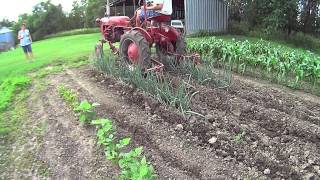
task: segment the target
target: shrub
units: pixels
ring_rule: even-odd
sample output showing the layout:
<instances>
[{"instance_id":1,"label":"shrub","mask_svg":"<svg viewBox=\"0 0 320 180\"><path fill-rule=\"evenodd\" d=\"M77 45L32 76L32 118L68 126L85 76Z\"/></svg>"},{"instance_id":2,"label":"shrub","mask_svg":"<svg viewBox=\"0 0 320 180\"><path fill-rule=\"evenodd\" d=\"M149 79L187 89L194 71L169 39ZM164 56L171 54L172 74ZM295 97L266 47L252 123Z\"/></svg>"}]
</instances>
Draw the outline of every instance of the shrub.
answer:
<instances>
[{"instance_id":1,"label":"shrub","mask_svg":"<svg viewBox=\"0 0 320 180\"><path fill-rule=\"evenodd\" d=\"M248 35L250 31L249 26L249 24L247 22L243 21L240 22L236 21L231 21L229 24L229 31L231 34L242 35Z\"/></svg>"}]
</instances>

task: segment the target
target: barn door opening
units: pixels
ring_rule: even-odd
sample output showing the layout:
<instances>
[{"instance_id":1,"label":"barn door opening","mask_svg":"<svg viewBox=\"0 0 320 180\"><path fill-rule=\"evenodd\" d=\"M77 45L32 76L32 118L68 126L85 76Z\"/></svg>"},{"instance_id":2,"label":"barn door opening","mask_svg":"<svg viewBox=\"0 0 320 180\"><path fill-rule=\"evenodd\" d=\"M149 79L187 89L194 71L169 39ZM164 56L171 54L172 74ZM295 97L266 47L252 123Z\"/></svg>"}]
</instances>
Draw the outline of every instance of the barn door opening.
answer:
<instances>
[{"instance_id":1,"label":"barn door opening","mask_svg":"<svg viewBox=\"0 0 320 180\"><path fill-rule=\"evenodd\" d=\"M173 3L173 9L172 20L183 20L184 22L185 16L185 11L184 0L175 0L171 3Z\"/></svg>"}]
</instances>

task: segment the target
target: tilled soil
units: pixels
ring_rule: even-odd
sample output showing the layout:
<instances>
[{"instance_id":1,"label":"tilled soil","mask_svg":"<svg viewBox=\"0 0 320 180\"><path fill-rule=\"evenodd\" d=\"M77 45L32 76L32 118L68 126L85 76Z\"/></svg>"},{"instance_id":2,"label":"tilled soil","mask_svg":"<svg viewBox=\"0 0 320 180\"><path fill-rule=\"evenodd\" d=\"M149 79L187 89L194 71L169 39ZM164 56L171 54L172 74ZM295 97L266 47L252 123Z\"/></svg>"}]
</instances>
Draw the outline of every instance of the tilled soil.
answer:
<instances>
[{"instance_id":1,"label":"tilled soil","mask_svg":"<svg viewBox=\"0 0 320 180\"><path fill-rule=\"evenodd\" d=\"M284 91L237 80L228 89L214 89L194 84L195 89L200 92L192 101L192 111L199 113L206 117L189 116L185 117L175 110L166 107L131 86L95 71L88 67L76 69L48 77L49 88L41 97L41 102L35 103L34 107L45 107L35 118L47 116L49 120L41 157L48 163L54 178L89 179L100 177L107 179L115 178L118 171L109 162L105 161L102 152L95 144L95 128L79 124L74 115L67 106L58 96L56 89L58 85L63 84L76 92L82 100L86 99L101 104L98 110L99 117L107 117L113 120L119 132L118 136L127 136L133 138L133 146L143 146L148 160L154 165L159 179L242 179L248 178L257 179L288 179L319 178L320 174L320 104L315 101L311 101L288 94Z\"/></svg>"},{"instance_id":2,"label":"tilled soil","mask_svg":"<svg viewBox=\"0 0 320 180\"><path fill-rule=\"evenodd\" d=\"M52 179L116 179L118 171L111 163L105 160L103 152L96 147L96 139L95 128L91 127L86 127L78 122L76 117L73 112L63 100L59 96L56 88L59 83L56 78L48 78L48 89L38 94L33 93L32 97L29 104L30 111L34 113L30 114L34 122L41 121L46 124L40 147L37 151L37 155L36 158L45 163L47 167L47 178ZM32 179L38 179L37 174Z\"/></svg>"}]
</instances>

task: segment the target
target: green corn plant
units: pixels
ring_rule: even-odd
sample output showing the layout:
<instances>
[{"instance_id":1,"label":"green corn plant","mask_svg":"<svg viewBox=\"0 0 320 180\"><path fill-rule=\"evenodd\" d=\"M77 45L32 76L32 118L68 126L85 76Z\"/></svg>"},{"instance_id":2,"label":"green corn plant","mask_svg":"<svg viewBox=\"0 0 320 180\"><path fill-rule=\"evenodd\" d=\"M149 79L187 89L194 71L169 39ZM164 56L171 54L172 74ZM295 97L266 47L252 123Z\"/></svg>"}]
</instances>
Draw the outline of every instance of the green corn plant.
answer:
<instances>
[{"instance_id":1,"label":"green corn plant","mask_svg":"<svg viewBox=\"0 0 320 180\"><path fill-rule=\"evenodd\" d=\"M248 67L259 68L275 76L279 82L282 82L289 77L295 78L296 83L303 81L308 81L314 84L319 82L319 71L320 57L310 52L303 53L296 51L290 51L280 46L275 46L263 40L255 42L243 41L226 41L213 37L203 40L190 42L188 46L190 52L196 52L214 57L218 59L218 63L224 63L232 61L236 72L245 73Z\"/></svg>"},{"instance_id":2,"label":"green corn plant","mask_svg":"<svg viewBox=\"0 0 320 180\"><path fill-rule=\"evenodd\" d=\"M87 100L83 100L79 105L74 108L74 111L78 113L79 115L79 120L82 122L89 122L94 119L96 118L96 112L95 110L98 105L99 107L99 104L97 103L90 104Z\"/></svg>"}]
</instances>

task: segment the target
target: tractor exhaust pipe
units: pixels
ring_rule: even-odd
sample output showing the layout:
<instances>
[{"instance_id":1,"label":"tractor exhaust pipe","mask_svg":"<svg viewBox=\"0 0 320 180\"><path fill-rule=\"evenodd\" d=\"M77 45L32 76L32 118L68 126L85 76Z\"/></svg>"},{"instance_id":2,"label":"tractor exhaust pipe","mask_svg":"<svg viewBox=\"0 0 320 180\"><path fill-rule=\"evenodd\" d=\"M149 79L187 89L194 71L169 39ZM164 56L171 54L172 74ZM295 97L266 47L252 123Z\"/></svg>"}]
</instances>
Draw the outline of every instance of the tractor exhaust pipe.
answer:
<instances>
[{"instance_id":1,"label":"tractor exhaust pipe","mask_svg":"<svg viewBox=\"0 0 320 180\"><path fill-rule=\"evenodd\" d=\"M108 17L110 17L110 13L111 15L110 10L110 0L107 0L106 9L106 13L104 14Z\"/></svg>"}]
</instances>

